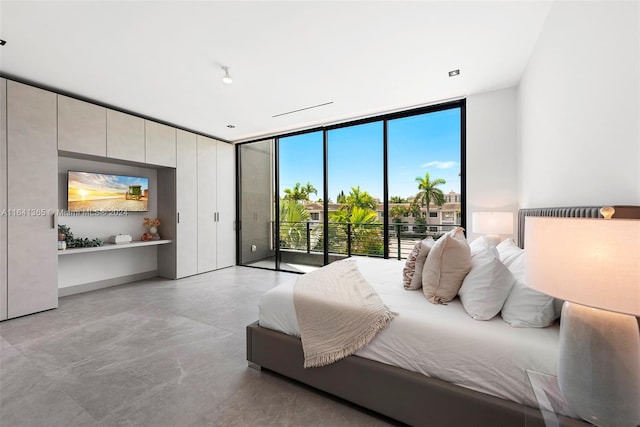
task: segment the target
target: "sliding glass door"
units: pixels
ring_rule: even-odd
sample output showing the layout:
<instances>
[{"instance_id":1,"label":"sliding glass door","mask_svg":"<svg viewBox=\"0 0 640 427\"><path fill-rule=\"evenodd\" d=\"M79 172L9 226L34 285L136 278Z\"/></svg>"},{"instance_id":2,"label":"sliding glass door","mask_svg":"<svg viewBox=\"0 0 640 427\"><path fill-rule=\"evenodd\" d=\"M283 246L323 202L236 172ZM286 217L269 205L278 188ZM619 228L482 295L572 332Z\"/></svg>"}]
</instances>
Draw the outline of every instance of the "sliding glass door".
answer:
<instances>
[{"instance_id":1,"label":"sliding glass door","mask_svg":"<svg viewBox=\"0 0 640 427\"><path fill-rule=\"evenodd\" d=\"M314 267L321 267L324 263L323 225L324 215L324 199L323 132L318 131L278 139L278 192L279 214L276 226L279 239L279 255L280 269L286 271L305 272Z\"/></svg>"},{"instance_id":2,"label":"sliding glass door","mask_svg":"<svg viewBox=\"0 0 640 427\"><path fill-rule=\"evenodd\" d=\"M239 214L238 263L287 271L303 272L349 256L405 258L416 242L428 236L436 239L455 226L464 226L464 187L465 101L456 102L342 124L267 140L240 144L238 149Z\"/></svg>"},{"instance_id":3,"label":"sliding glass door","mask_svg":"<svg viewBox=\"0 0 640 427\"><path fill-rule=\"evenodd\" d=\"M275 202L273 195L275 144L273 139L255 142L239 145L237 149L237 161L239 190L238 201L238 264L272 269L276 269L276 255L274 234Z\"/></svg>"}]
</instances>

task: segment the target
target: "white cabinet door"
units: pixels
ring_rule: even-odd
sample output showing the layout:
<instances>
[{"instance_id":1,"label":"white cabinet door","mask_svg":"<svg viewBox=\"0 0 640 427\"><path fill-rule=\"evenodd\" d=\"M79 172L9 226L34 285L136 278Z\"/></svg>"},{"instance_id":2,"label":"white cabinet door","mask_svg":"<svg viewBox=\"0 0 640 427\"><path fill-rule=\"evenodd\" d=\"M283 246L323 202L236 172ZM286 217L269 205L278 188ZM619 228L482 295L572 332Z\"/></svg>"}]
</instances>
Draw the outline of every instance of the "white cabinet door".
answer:
<instances>
[{"instance_id":1,"label":"white cabinet door","mask_svg":"<svg viewBox=\"0 0 640 427\"><path fill-rule=\"evenodd\" d=\"M236 209L235 198L235 148L232 144L217 142L217 165L216 169L217 179L217 209L218 213L217 230L217 268L223 268L235 265L236 255L235 214Z\"/></svg>"},{"instance_id":2,"label":"white cabinet door","mask_svg":"<svg viewBox=\"0 0 640 427\"><path fill-rule=\"evenodd\" d=\"M198 274L198 190L197 157L196 135L182 130L177 130L177 152L176 185L177 222L176 245L176 278Z\"/></svg>"},{"instance_id":3,"label":"white cabinet door","mask_svg":"<svg viewBox=\"0 0 640 427\"><path fill-rule=\"evenodd\" d=\"M146 163L159 166L176 167L176 130L175 128L147 120L145 120L145 155Z\"/></svg>"},{"instance_id":4,"label":"white cabinet door","mask_svg":"<svg viewBox=\"0 0 640 427\"><path fill-rule=\"evenodd\" d=\"M7 218L8 218L6 210L7 206L7 179L6 172L7 168L6 147L6 79L0 77L0 170L3 171L0 175L0 211L4 213L0 217L0 320L7 320Z\"/></svg>"},{"instance_id":5,"label":"white cabinet door","mask_svg":"<svg viewBox=\"0 0 640 427\"><path fill-rule=\"evenodd\" d=\"M216 162L217 142L212 139L198 135L197 138L197 172L198 216L198 249L197 253L198 263L198 272L200 273L217 269L216 252L216 221L217 217L216 198Z\"/></svg>"},{"instance_id":6,"label":"white cabinet door","mask_svg":"<svg viewBox=\"0 0 640 427\"><path fill-rule=\"evenodd\" d=\"M57 166L58 158L56 139L57 129L56 94L12 81L7 81L7 206L10 213L8 220L8 242L7 257L8 317L11 318L57 307L58 303L57 262L57 227L53 213L57 208Z\"/></svg>"},{"instance_id":7,"label":"white cabinet door","mask_svg":"<svg viewBox=\"0 0 640 427\"><path fill-rule=\"evenodd\" d=\"M64 151L106 157L106 108L61 95L57 95L58 99L58 149Z\"/></svg>"},{"instance_id":8,"label":"white cabinet door","mask_svg":"<svg viewBox=\"0 0 640 427\"><path fill-rule=\"evenodd\" d=\"M145 121L141 118L117 111L108 109L106 114L107 124L107 157L144 163L145 161Z\"/></svg>"}]
</instances>

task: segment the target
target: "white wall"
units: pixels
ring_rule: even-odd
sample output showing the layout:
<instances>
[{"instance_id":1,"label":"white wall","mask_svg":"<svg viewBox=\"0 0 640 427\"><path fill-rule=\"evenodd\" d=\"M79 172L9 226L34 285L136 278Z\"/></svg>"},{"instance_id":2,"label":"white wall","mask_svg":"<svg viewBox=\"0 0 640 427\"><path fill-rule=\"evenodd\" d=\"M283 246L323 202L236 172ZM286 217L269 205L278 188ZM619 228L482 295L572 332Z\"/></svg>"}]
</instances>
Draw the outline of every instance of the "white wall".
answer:
<instances>
[{"instance_id":1,"label":"white wall","mask_svg":"<svg viewBox=\"0 0 640 427\"><path fill-rule=\"evenodd\" d=\"M517 88L511 88L467 97L467 134L466 147L467 175L466 179L467 191L467 236L471 241L478 236L473 233L472 212L487 211L514 212L514 228L518 204L517 137Z\"/></svg>"},{"instance_id":2,"label":"white wall","mask_svg":"<svg viewBox=\"0 0 640 427\"><path fill-rule=\"evenodd\" d=\"M519 168L520 207L536 207L569 205L640 204L640 35L639 26L640 14L638 2L562 2L554 4L524 74L519 87L519 123L520 127Z\"/></svg>"}]
</instances>

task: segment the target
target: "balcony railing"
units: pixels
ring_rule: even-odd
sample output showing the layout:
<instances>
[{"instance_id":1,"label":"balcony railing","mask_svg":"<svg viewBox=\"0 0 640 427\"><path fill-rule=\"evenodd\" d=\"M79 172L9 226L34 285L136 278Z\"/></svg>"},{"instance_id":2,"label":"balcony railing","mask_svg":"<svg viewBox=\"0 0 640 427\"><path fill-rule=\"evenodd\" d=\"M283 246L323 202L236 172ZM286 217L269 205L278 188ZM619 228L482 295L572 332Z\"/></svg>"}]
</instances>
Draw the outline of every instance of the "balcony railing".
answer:
<instances>
[{"instance_id":1,"label":"balcony railing","mask_svg":"<svg viewBox=\"0 0 640 427\"><path fill-rule=\"evenodd\" d=\"M380 223L357 223L329 222L329 234L328 250L330 254L357 255L384 257L384 225ZM419 224L389 223L389 256L399 259L405 259L418 241L430 236L435 239L460 224ZM303 222L280 222L280 249L310 253L324 254L324 223L317 221L307 221Z\"/></svg>"}]
</instances>

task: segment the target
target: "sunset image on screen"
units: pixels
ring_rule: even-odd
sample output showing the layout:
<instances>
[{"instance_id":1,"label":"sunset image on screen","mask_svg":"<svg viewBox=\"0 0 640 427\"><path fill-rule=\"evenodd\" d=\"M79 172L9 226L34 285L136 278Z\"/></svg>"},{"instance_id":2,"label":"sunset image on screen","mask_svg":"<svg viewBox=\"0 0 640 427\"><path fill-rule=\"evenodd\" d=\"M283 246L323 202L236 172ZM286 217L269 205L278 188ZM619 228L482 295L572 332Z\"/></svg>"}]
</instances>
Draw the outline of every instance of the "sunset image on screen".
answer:
<instances>
[{"instance_id":1,"label":"sunset image on screen","mask_svg":"<svg viewBox=\"0 0 640 427\"><path fill-rule=\"evenodd\" d=\"M75 211L148 211L148 178L82 172L68 171L68 211Z\"/></svg>"}]
</instances>

